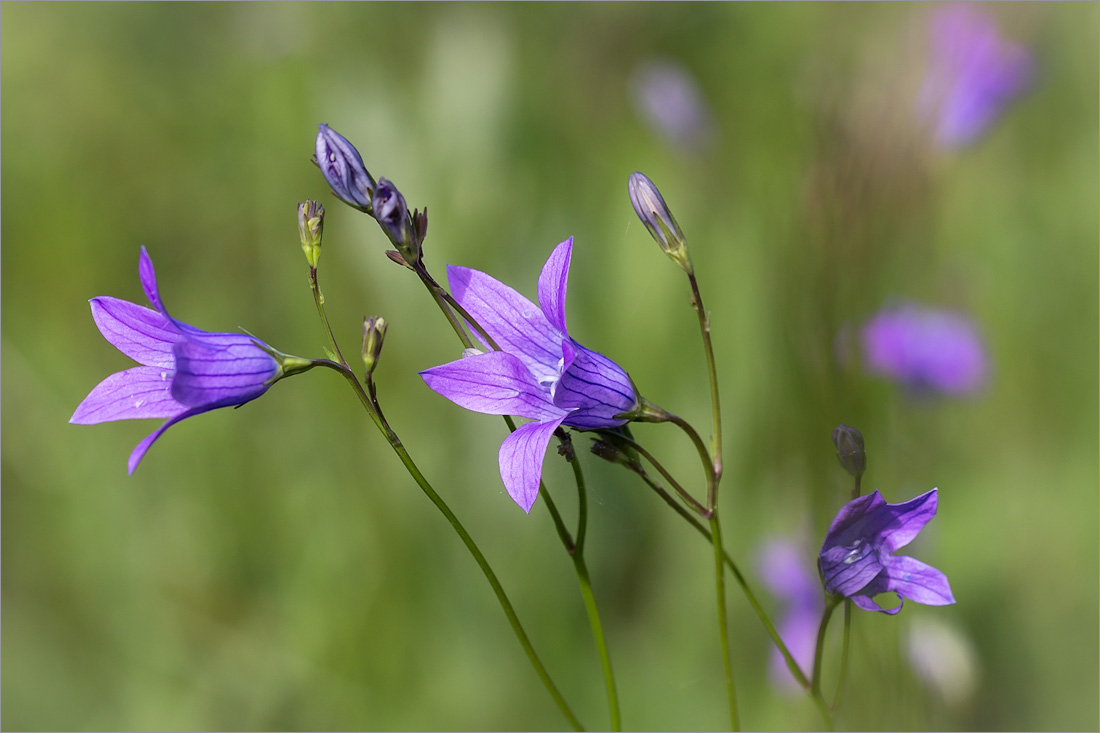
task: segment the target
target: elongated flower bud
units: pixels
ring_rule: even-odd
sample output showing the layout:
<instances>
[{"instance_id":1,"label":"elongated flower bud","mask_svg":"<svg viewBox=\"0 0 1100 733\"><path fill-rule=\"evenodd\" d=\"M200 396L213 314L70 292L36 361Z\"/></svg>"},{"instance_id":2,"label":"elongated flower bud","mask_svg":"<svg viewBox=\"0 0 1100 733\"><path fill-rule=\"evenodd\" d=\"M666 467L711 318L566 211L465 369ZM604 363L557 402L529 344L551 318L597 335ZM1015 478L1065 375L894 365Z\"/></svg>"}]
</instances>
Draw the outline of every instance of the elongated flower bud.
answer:
<instances>
[{"instance_id":1,"label":"elongated flower bud","mask_svg":"<svg viewBox=\"0 0 1100 733\"><path fill-rule=\"evenodd\" d=\"M405 199L393 182L382 177L374 193L373 206L375 218L406 261L411 264L420 260L420 242L415 234ZM426 219L423 225L426 231Z\"/></svg>"},{"instance_id":2,"label":"elongated flower bud","mask_svg":"<svg viewBox=\"0 0 1100 733\"><path fill-rule=\"evenodd\" d=\"M862 476L866 467L866 455L863 436L858 429L843 424L832 430L832 440L836 446L838 459L843 468L853 477L858 478Z\"/></svg>"},{"instance_id":3,"label":"elongated flower bud","mask_svg":"<svg viewBox=\"0 0 1100 733\"><path fill-rule=\"evenodd\" d=\"M320 256L325 212L323 206L316 201L308 200L298 204L298 221L302 248L311 268L316 268Z\"/></svg>"},{"instance_id":4,"label":"elongated flower bud","mask_svg":"<svg viewBox=\"0 0 1100 733\"><path fill-rule=\"evenodd\" d=\"M372 213L372 202L376 183L366 168L358 151L348 140L324 124L320 124L316 142L316 162L330 187L335 195L350 206L368 214Z\"/></svg>"},{"instance_id":5,"label":"elongated flower bud","mask_svg":"<svg viewBox=\"0 0 1100 733\"><path fill-rule=\"evenodd\" d=\"M372 374L376 367L380 356L387 327L385 319L380 316L364 318L363 332L362 357L368 376Z\"/></svg>"},{"instance_id":6,"label":"elongated flower bud","mask_svg":"<svg viewBox=\"0 0 1100 733\"><path fill-rule=\"evenodd\" d=\"M630 175L628 183L628 191L634 210L662 250L688 273L692 272L692 265L683 233L656 186L648 177L638 171Z\"/></svg>"}]
</instances>

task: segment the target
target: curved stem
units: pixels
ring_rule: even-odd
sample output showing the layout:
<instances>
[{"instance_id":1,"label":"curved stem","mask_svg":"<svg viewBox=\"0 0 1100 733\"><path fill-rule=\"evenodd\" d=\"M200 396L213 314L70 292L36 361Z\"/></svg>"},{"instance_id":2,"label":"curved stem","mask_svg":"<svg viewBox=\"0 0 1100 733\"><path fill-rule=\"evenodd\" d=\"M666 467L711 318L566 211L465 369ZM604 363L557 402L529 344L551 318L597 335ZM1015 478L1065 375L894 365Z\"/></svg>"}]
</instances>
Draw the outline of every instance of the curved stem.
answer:
<instances>
[{"instance_id":1,"label":"curved stem","mask_svg":"<svg viewBox=\"0 0 1100 733\"><path fill-rule=\"evenodd\" d=\"M324 297L320 290L318 280L318 275L316 267L311 267L309 274L309 282L311 290L318 313L322 321L324 329L329 339L335 355L339 360L340 363L346 365L347 363L340 351L338 344L335 338L324 308Z\"/></svg>"},{"instance_id":2,"label":"curved stem","mask_svg":"<svg viewBox=\"0 0 1100 733\"><path fill-rule=\"evenodd\" d=\"M569 446L567 453L570 465L573 469L578 491L578 526L576 544L572 557L593 636L602 667L611 720L611 731L622 731L621 715L612 665L597 606L592 589L584 555L587 521L587 498L586 485L580 463L572 449L571 440L564 433L562 443Z\"/></svg>"},{"instance_id":3,"label":"curved stem","mask_svg":"<svg viewBox=\"0 0 1100 733\"><path fill-rule=\"evenodd\" d=\"M638 452L644 458L666 479L681 498L693 508L699 515L708 516L708 510L685 490L652 454L646 449L631 438L621 435L616 435L614 439L623 442Z\"/></svg>"},{"instance_id":4,"label":"curved stem","mask_svg":"<svg viewBox=\"0 0 1100 733\"><path fill-rule=\"evenodd\" d=\"M824 716L827 730L833 730L831 713L825 701L821 691L821 672L825 637L829 621L833 612L840 600L840 596L828 595L826 599L826 603L816 640L814 664L811 691L812 697Z\"/></svg>"},{"instance_id":5,"label":"curved stem","mask_svg":"<svg viewBox=\"0 0 1100 733\"><path fill-rule=\"evenodd\" d=\"M688 271L687 275L692 289L692 304L697 314L705 350L709 376L712 406L712 412L714 431L712 442L713 470L715 476L714 497L710 497L709 506L716 506L717 496L717 484L723 472L722 453L722 436L721 415L716 365L710 331L710 324L709 317L706 313L696 279L693 271Z\"/></svg>"},{"instance_id":6,"label":"curved stem","mask_svg":"<svg viewBox=\"0 0 1100 733\"><path fill-rule=\"evenodd\" d=\"M715 555L715 576L717 599L717 609L720 639L723 661L725 678L732 730L736 731L740 730L738 715L736 695L729 649L725 586L724 557L720 525L717 510L710 515L712 539Z\"/></svg>"},{"instance_id":7,"label":"curved stem","mask_svg":"<svg viewBox=\"0 0 1100 733\"><path fill-rule=\"evenodd\" d=\"M779 634L737 565L728 552L723 549L725 563L763 625L772 641L783 657L789 670L799 685L808 691L812 684L796 661ZM697 518L692 515L653 479L643 472L639 474L645 483L700 534L710 542L712 534Z\"/></svg>"},{"instance_id":8,"label":"curved stem","mask_svg":"<svg viewBox=\"0 0 1100 733\"><path fill-rule=\"evenodd\" d=\"M523 628L515 611L497 576L476 544L457 517L422 474L394 431L375 411L371 399L348 366L328 360L315 360L316 366L325 366L341 373L352 387L375 423L380 429L408 472L428 498L445 517L475 560L489 583L518 640L536 672L557 706L575 730L580 731L585 730L552 680Z\"/></svg>"},{"instance_id":9,"label":"curved stem","mask_svg":"<svg viewBox=\"0 0 1100 733\"><path fill-rule=\"evenodd\" d=\"M689 437L695 446L703 464L707 482L707 509L714 512L717 507L717 490L719 474L715 473L715 467L705 444L695 429L684 419L670 412L669 417L671 422L681 428Z\"/></svg>"}]
</instances>

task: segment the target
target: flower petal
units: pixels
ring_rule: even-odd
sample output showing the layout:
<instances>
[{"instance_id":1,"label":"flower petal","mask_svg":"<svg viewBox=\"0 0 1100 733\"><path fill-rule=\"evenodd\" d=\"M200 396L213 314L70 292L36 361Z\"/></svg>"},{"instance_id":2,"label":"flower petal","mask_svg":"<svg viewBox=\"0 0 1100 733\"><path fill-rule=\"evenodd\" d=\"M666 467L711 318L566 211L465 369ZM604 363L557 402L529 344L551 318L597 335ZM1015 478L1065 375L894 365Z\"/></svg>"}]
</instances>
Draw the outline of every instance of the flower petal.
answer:
<instances>
[{"instance_id":1,"label":"flower petal","mask_svg":"<svg viewBox=\"0 0 1100 733\"><path fill-rule=\"evenodd\" d=\"M893 556L885 559L884 564L887 577L886 588L903 597L925 605L947 605L955 603L946 575L937 569L911 557L905 556Z\"/></svg>"},{"instance_id":2,"label":"flower petal","mask_svg":"<svg viewBox=\"0 0 1100 733\"><path fill-rule=\"evenodd\" d=\"M529 513L539 491L543 463L548 443L553 433L560 425L563 418L559 417L545 422L533 422L521 426L504 440L499 451L499 465L501 477L509 494L524 511Z\"/></svg>"},{"instance_id":3,"label":"flower petal","mask_svg":"<svg viewBox=\"0 0 1100 733\"><path fill-rule=\"evenodd\" d=\"M173 349L176 367L176 375L172 382L172 395L179 402L192 407L205 406L209 409L222 406L243 404L263 394L268 387L267 381L279 373L279 364L271 355L256 345L250 336L232 334L208 334L220 338L217 343L186 340L175 345Z\"/></svg>"},{"instance_id":4,"label":"flower petal","mask_svg":"<svg viewBox=\"0 0 1100 733\"><path fill-rule=\"evenodd\" d=\"M840 594L849 597L861 591L882 572L883 564L878 554L870 544L860 539L854 546L835 545L820 553L819 565L827 592Z\"/></svg>"},{"instance_id":5,"label":"flower petal","mask_svg":"<svg viewBox=\"0 0 1100 733\"><path fill-rule=\"evenodd\" d=\"M614 419L615 415L633 410L637 405L637 398L628 375L616 363L599 353L586 348L568 338L562 345L564 360L564 369L560 379L553 389L553 402L560 408L572 411L566 420L567 425L581 429L616 427L627 423L626 419Z\"/></svg>"},{"instance_id":6,"label":"flower petal","mask_svg":"<svg viewBox=\"0 0 1100 733\"><path fill-rule=\"evenodd\" d=\"M145 454L155 441L171 426L187 418L207 411L214 408L208 407L195 407L180 413L167 421L139 443L132 452L128 460L128 474L132 475Z\"/></svg>"},{"instance_id":7,"label":"flower petal","mask_svg":"<svg viewBox=\"0 0 1100 733\"><path fill-rule=\"evenodd\" d=\"M567 334L565 315L564 311L573 238L571 237L558 245L551 254L540 273L538 289L539 302L545 316L552 325L564 334Z\"/></svg>"},{"instance_id":8,"label":"flower petal","mask_svg":"<svg viewBox=\"0 0 1100 733\"><path fill-rule=\"evenodd\" d=\"M419 372L430 388L463 408L487 414L512 415L540 420L564 418L565 411L555 406L550 400L549 391L537 383L533 375L519 358L509 353L497 351L471 356Z\"/></svg>"},{"instance_id":9,"label":"flower petal","mask_svg":"<svg viewBox=\"0 0 1100 733\"><path fill-rule=\"evenodd\" d=\"M822 549L822 554L828 548L834 546L852 546L857 540L876 534L879 530L875 529L870 533L865 532L868 524L867 517L875 518L878 510L887 504L877 489L870 494L859 497L845 504L838 513L830 525Z\"/></svg>"},{"instance_id":10,"label":"flower petal","mask_svg":"<svg viewBox=\"0 0 1100 733\"><path fill-rule=\"evenodd\" d=\"M168 369L174 369L172 346L183 338L180 330L176 328L174 322L157 311L116 298L103 296L90 300L93 319L105 339L123 353L141 364Z\"/></svg>"},{"instance_id":11,"label":"flower petal","mask_svg":"<svg viewBox=\"0 0 1100 733\"><path fill-rule=\"evenodd\" d=\"M890 514L889 524L881 533L877 541L889 554L911 542L921 530L936 514L938 501L938 489L934 489L906 502L888 505L888 509L881 510Z\"/></svg>"},{"instance_id":12,"label":"flower petal","mask_svg":"<svg viewBox=\"0 0 1100 733\"><path fill-rule=\"evenodd\" d=\"M886 609L879 606L870 596L859 594L851 597L852 602L858 607L864 610L884 613L890 615L894 615L898 613L904 605L904 599L900 599L901 601L897 607Z\"/></svg>"},{"instance_id":13,"label":"flower petal","mask_svg":"<svg viewBox=\"0 0 1100 733\"><path fill-rule=\"evenodd\" d=\"M501 349L517 357L537 379L557 378L562 353L560 347L562 335L545 317L539 307L513 289L479 270L448 265L448 280L454 297L485 330ZM491 348L482 340L486 349Z\"/></svg>"},{"instance_id":14,"label":"flower petal","mask_svg":"<svg viewBox=\"0 0 1100 733\"><path fill-rule=\"evenodd\" d=\"M76 409L69 422L73 424L96 424L104 422L127 419L164 418L174 417L188 408L173 398L171 392L173 371L152 366L139 366L110 375L94 388Z\"/></svg>"},{"instance_id":15,"label":"flower petal","mask_svg":"<svg viewBox=\"0 0 1100 733\"><path fill-rule=\"evenodd\" d=\"M139 275L142 286L147 298L157 311L166 316L168 316L160 299L158 287L154 267L150 257L147 252L146 248L142 245L139 260Z\"/></svg>"}]
</instances>

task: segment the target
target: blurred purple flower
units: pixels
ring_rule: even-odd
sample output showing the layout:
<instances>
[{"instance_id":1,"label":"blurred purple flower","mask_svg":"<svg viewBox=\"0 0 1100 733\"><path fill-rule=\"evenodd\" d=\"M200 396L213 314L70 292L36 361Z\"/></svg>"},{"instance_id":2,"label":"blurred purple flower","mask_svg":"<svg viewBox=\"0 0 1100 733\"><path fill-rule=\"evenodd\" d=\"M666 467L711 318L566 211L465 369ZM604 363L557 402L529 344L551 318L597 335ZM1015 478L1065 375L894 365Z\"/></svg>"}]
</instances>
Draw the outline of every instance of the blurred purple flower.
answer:
<instances>
[{"instance_id":1,"label":"blurred purple flower","mask_svg":"<svg viewBox=\"0 0 1100 733\"><path fill-rule=\"evenodd\" d=\"M671 145L687 149L698 149L706 147L714 140L714 125L712 115L701 88L688 69L678 62L666 59L650 59L640 64L633 73L631 83L631 95L635 108L649 126Z\"/></svg>"},{"instance_id":2,"label":"blurred purple flower","mask_svg":"<svg viewBox=\"0 0 1100 733\"><path fill-rule=\"evenodd\" d=\"M616 427L628 422L614 416L634 410L639 402L627 373L610 359L575 342L567 332L564 309L573 238L558 244L541 270L538 286L539 306L483 272L449 265L448 278L454 297L485 330L501 350L469 355L459 360L419 372L429 387L461 407L481 413L525 417L535 421L521 426L504 440L499 452L500 475L510 496L528 513L538 494L545 451L553 432L562 424L583 430Z\"/></svg>"},{"instance_id":3,"label":"blurred purple flower","mask_svg":"<svg viewBox=\"0 0 1100 733\"><path fill-rule=\"evenodd\" d=\"M797 544L789 540L776 538L766 543L761 551L758 563L759 573L769 590L786 603L785 612L777 625L777 631L795 660L805 673L811 670L813 665L817 632L824 609L824 598L820 582L809 570ZM769 666L769 673L774 683L792 691L801 691L801 687L792 675L778 649L772 648Z\"/></svg>"},{"instance_id":4,"label":"blurred purple flower","mask_svg":"<svg viewBox=\"0 0 1100 733\"><path fill-rule=\"evenodd\" d=\"M860 337L867 369L916 389L928 389L955 395L973 392L983 386L988 370L987 357L983 343L972 322L961 314L909 304L902 304L881 310L861 328Z\"/></svg>"},{"instance_id":5,"label":"blurred purple flower","mask_svg":"<svg viewBox=\"0 0 1100 733\"><path fill-rule=\"evenodd\" d=\"M920 96L920 110L931 118L936 142L947 147L962 146L972 142L988 128L1012 100L1024 91L1031 81L1033 68L1031 57L1024 47L1003 39L991 18L977 8L963 4L949 4L932 13L929 25L930 47L928 68Z\"/></svg>"},{"instance_id":6,"label":"blurred purple flower","mask_svg":"<svg viewBox=\"0 0 1100 733\"><path fill-rule=\"evenodd\" d=\"M872 494L854 499L843 507L830 525L819 556L819 568L828 593L842 595L864 610L895 614L901 609L905 599L928 605L946 605L955 603L947 577L938 570L911 557L892 555L894 551L908 544L936 514L938 490L934 489L907 502L888 504L876 489ZM885 592L895 592L902 601L896 608L882 609L872 597Z\"/></svg>"},{"instance_id":7,"label":"blurred purple flower","mask_svg":"<svg viewBox=\"0 0 1100 733\"><path fill-rule=\"evenodd\" d=\"M160 299L153 264L142 246L139 263L139 274L146 296L155 310L112 297L97 297L90 301L94 321L105 339L119 350L142 365L109 376L93 389L77 408L70 420L71 424L93 424L124 419L169 418L159 428L139 443L130 455L127 471L132 474L148 449L169 427L186 418L221 407L240 406L264 394L272 383L284 374L281 363L265 345L248 335L206 332L170 317Z\"/></svg>"}]
</instances>

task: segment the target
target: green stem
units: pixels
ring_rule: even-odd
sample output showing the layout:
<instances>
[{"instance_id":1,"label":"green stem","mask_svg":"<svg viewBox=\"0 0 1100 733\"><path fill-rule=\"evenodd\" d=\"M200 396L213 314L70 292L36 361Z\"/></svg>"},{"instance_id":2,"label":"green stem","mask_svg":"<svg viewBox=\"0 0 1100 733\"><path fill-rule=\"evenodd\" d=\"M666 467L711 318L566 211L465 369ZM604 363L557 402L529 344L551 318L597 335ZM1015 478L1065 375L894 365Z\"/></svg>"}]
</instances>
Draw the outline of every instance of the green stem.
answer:
<instances>
[{"instance_id":1,"label":"green stem","mask_svg":"<svg viewBox=\"0 0 1100 733\"><path fill-rule=\"evenodd\" d=\"M563 445L569 445L567 455L573 470L578 490L578 522L577 539L572 557L593 636L602 667L606 692L609 706L612 731L622 731L621 715L612 665L598 609L591 586L590 578L584 557L587 521L587 500L586 485L580 463L572 449L571 440L563 433Z\"/></svg>"},{"instance_id":2,"label":"green stem","mask_svg":"<svg viewBox=\"0 0 1100 733\"><path fill-rule=\"evenodd\" d=\"M717 484L723 472L722 451L722 436L721 415L716 364L710 331L710 322L705 310L694 272L691 270L687 273L692 290L692 304L697 314L705 350L708 369L712 402L712 412L714 431L712 442L713 464L713 471L715 476L714 491L717 492ZM709 506L716 506L717 496L710 497Z\"/></svg>"},{"instance_id":3,"label":"green stem","mask_svg":"<svg viewBox=\"0 0 1100 733\"><path fill-rule=\"evenodd\" d=\"M724 554L720 525L717 510L710 515L712 542L715 553L715 576L717 599L717 609L720 639L732 731L740 730L737 705L729 647L725 589Z\"/></svg>"},{"instance_id":4,"label":"green stem","mask_svg":"<svg viewBox=\"0 0 1100 733\"><path fill-rule=\"evenodd\" d=\"M779 634L737 565L728 552L723 549L723 554L726 565L759 618L772 641L783 657L789 670L799 685L808 691L812 684L796 661ZM678 502L659 484L643 472L640 476L673 510L693 527L710 542L712 534L703 524Z\"/></svg>"},{"instance_id":5,"label":"green stem","mask_svg":"<svg viewBox=\"0 0 1100 733\"><path fill-rule=\"evenodd\" d=\"M557 706L576 731L584 731L583 727L562 696L536 652L500 582L487 560L457 517L422 474L394 431L375 411L371 400L354 374L346 364L338 364L329 360L314 360L318 366L325 366L340 372L347 380L371 417L418 486L449 522L479 566L490 585L517 638L533 667Z\"/></svg>"},{"instance_id":6,"label":"green stem","mask_svg":"<svg viewBox=\"0 0 1100 733\"><path fill-rule=\"evenodd\" d=\"M317 268L311 266L309 276L309 282L311 290L318 313L322 321L324 329L329 339L335 355L341 364L347 364L340 350L327 317L324 307L324 297L319 288Z\"/></svg>"},{"instance_id":7,"label":"green stem","mask_svg":"<svg viewBox=\"0 0 1100 733\"><path fill-rule=\"evenodd\" d=\"M707 508L690 495L660 463L642 446L631 438L621 435L615 435L614 440L624 442L640 454L644 458L667 480L680 497L702 516L707 516L708 512Z\"/></svg>"},{"instance_id":8,"label":"green stem","mask_svg":"<svg viewBox=\"0 0 1100 733\"><path fill-rule=\"evenodd\" d=\"M848 669L850 641L851 618L852 602L846 598L844 608L844 621L841 658L838 682L832 706L833 711L838 709L840 703Z\"/></svg>"},{"instance_id":9,"label":"green stem","mask_svg":"<svg viewBox=\"0 0 1100 733\"><path fill-rule=\"evenodd\" d=\"M703 464L707 485L707 510L716 511L717 507L717 490L719 474L715 473L715 466L704 442L696 430L684 419L674 414L669 413L669 420L682 429L689 437L695 446Z\"/></svg>"},{"instance_id":10,"label":"green stem","mask_svg":"<svg viewBox=\"0 0 1100 733\"><path fill-rule=\"evenodd\" d=\"M827 730L833 730L833 724L831 712L821 692L821 673L825 638L829 620L841 597L829 594L826 598L826 604L816 640L811 692L813 698L824 718Z\"/></svg>"}]
</instances>

